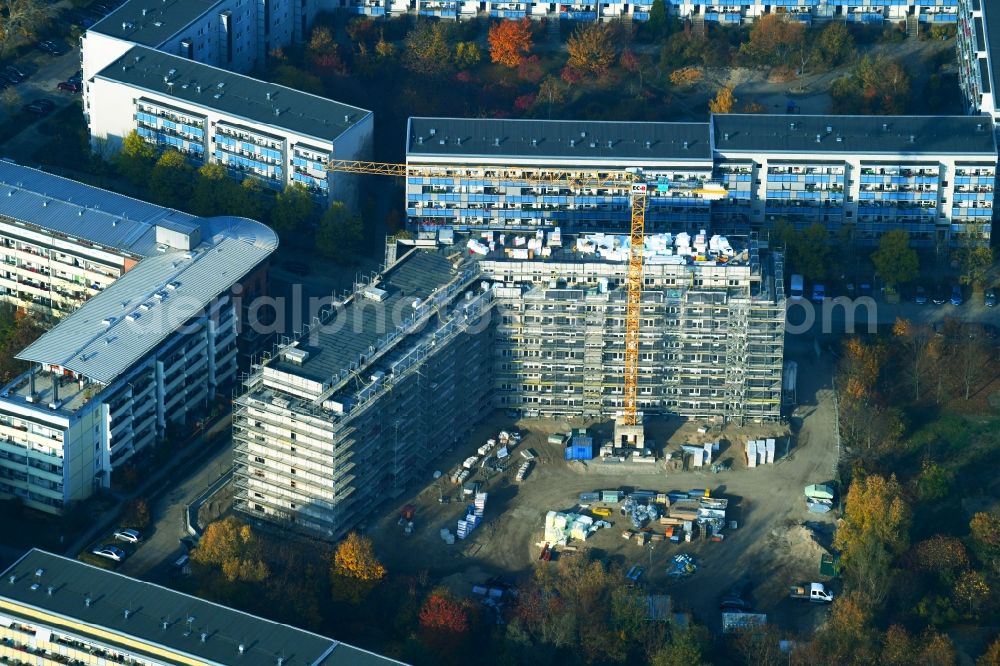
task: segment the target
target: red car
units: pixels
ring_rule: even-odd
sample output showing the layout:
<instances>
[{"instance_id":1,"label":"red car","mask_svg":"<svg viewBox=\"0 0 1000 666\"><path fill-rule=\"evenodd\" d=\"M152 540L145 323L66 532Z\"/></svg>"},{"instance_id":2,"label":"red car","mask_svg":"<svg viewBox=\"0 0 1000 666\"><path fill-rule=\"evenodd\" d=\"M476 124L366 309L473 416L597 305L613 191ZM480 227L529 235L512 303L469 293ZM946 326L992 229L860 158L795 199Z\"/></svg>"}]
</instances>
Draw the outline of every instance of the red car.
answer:
<instances>
[{"instance_id":1,"label":"red car","mask_svg":"<svg viewBox=\"0 0 1000 666\"><path fill-rule=\"evenodd\" d=\"M68 91L74 93L80 93L82 90L82 85L79 83L71 81L60 82L57 86L58 90L63 90Z\"/></svg>"}]
</instances>

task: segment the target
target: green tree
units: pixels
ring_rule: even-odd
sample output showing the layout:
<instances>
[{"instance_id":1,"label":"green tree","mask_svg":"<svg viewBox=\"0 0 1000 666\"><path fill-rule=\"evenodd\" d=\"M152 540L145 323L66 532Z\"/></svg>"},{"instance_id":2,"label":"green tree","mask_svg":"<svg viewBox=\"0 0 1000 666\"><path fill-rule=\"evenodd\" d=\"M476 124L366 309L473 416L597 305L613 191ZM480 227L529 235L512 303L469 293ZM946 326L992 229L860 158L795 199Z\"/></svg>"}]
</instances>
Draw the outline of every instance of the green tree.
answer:
<instances>
[{"instance_id":1,"label":"green tree","mask_svg":"<svg viewBox=\"0 0 1000 666\"><path fill-rule=\"evenodd\" d=\"M226 195L230 193L233 186L225 166L218 163L208 163L199 168L196 173L191 204L191 209L194 214L202 216L212 216L232 211L229 205L233 202Z\"/></svg>"},{"instance_id":2,"label":"green tree","mask_svg":"<svg viewBox=\"0 0 1000 666\"><path fill-rule=\"evenodd\" d=\"M787 220L779 219L773 225L770 236L773 242L784 247L790 273L800 273L808 280L822 280L827 274L831 252L830 235L825 226L817 221L800 232Z\"/></svg>"},{"instance_id":3,"label":"green tree","mask_svg":"<svg viewBox=\"0 0 1000 666\"><path fill-rule=\"evenodd\" d=\"M917 277L919 270L919 258L915 250L910 247L908 234L907 230L897 229L883 233L880 239L879 248L871 255L876 275L884 281L887 287L894 288Z\"/></svg>"},{"instance_id":4,"label":"green tree","mask_svg":"<svg viewBox=\"0 0 1000 666\"><path fill-rule=\"evenodd\" d=\"M651 666L708 666L705 658L705 654L710 637L705 629L699 626L694 626L685 631L671 631L670 642L654 653L650 661Z\"/></svg>"},{"instance_id":5,"label":"green tree","mask_svg":"<svg viewBox=\"0 0 1000 666\"><path fill-rule=\"evenodd\" d=\"M669 25L669 20L665 0L655 0L650 7L648 19L643 27L648 35L654 40L657 41L666 37Z\"/></svg>"},{"instance_id":6,"label":"green tree","mask_svg":"<svg viewBox=\"0 0 1000 666\"><path fill-rule=\"evenodd\" d=\"M355 262L361 248L364 238L364 228L362 220L359 215L351 213L342 202L336 201L324 213L321 219L316 238L316 247L321 254L339 264L350 264Z\"/></svg>"},{"instance_id":7,"label":"green tree","mask_svg":"<svg viewBox=\"0 0 1000 666\"><path fill-rule=\"evenodd\" d=\"M301 183L292 183L276 196L270 217L270 225L278 234L282 241L295 245L300 244L303 240L300 235L316 214L316 205L307 189Z\"/></svg>"},{"instance_id":8,"label":"green tree","mask_svg":"<svg viewBox=\"0 0 1000 666\"><path fill-rule=\"evenodd\" d=\"M169 149L161 154L150 174L149 183L149 192L152 200L161 205L185 209L189 207L192 192L194 171L182 154L175 150Z\"/></svg>"},{"instance_id":9,"label":"green tree","mask_svg":"<svg viewBox=\"0 0 1000 666\"><path fill-rule=\"evenodd\" d=\"M119 173L135 187L142 187L148 184L148 180L156 158L156 149L134 130L123 138L121 150L113 158L113 162Z\"/></svg>"},{"instance_id":10,"label":"green tree","mask_svg":"<svg viewBox=\"0 0 1000 666\"><path fill-rule=\"evenodd\" d=\"M264 198L268 196L269 191L258 178L249 175L240 183L235 206L232 214L258 220L264 218L267 213L267 209Z\"/></svg>"},{"instance_id":11,"label":"green tree","mask_svg":"<svg viewBox=\"0 0 1000 666\"><path fill-rule=\"evenodd\" d=\"M819 34L815 40L812 55L813 63L820 66L824 69L831 69L850 61L856 54L856 47L852 36L845 22L835 21L828 24Z\"/></svg>"}]
</instances>

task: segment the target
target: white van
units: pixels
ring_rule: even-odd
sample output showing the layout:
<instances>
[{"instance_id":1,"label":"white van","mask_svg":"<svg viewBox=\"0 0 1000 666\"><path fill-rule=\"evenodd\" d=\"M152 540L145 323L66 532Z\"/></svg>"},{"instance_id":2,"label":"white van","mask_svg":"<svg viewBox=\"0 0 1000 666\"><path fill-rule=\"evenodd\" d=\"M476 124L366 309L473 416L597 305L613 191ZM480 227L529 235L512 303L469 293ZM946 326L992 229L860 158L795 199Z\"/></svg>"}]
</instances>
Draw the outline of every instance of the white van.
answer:
<instances>
[{"instance_id":1,"label":"white van","mask_svg":"<svg viewBox=\"0 0 1000 666\"><path fill-rule=\"evenodd\" d=\"M803 276L798 274L792 274L790 280L790 298L793 300L802 300L804 297L804 283Z\"/></svg>"}]
</instances>

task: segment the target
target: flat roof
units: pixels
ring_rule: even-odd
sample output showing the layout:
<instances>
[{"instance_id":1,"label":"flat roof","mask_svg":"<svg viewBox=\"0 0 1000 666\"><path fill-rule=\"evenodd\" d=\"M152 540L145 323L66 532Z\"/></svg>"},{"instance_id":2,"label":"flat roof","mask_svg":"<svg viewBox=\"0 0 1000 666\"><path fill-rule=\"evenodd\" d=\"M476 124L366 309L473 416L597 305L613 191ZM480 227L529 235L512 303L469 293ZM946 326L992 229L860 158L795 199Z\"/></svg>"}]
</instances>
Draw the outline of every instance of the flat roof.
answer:
<instances>
[{"instance_id":1,"label":"flat roof","mask_svg":"<svg viewBox=\"0 0 1000 666\"><path fill-rule=\"evenodd\" d=\"M107 385L151 351L187 321L256 267L277 248L277 237L271 229L260 223L245 218L220 217L203 219L203 243L191 251L171 251L146 258L19 353L16 358L46 365L57 365Z\"/></svg>"},{"instance_id":2,"label":"flat roof","mask_svg":"<svg viewBox=\"0 0 1000 666\"><path fill-rule=\"evenodd\" d=\"M96 75L96 79L110 80L199 107L212 109L222 114L251 123L249 130L266 132L267 127L290 131L306 136L331 141L370 114L370 111L276 84L270 83L142 46L135 46Z\"/></svg>"},{"instance_id":3,"label":"flat roof","mask_svg":"<svg viewBox=\"0 0 1000 666\"><path fill-rule=\"evenodd\" d=\"M66 626L66 633L91 638L89 628L106 630L100 635L92 635L95 641L126 653L144 654L163 660L163 655L152 655L127 643L134 640L197 660L219 665L274 666L281 657L285 666L368 666L402 663L305 630L268 620L166 588L33 548L5 571L0 586L0 598L29 609L21 612L9 607L0 608L0 624L13 620L55 628ZM44 612L49 618L38 619L32 611Z\"/></svg>"},{"instance_id":4,"label":"flat roof","mask_svg":"<svg viewBox=\"0 0 1000 666\"><path fill-rule=\"evenodd\" d=\"M319 334L306 336L299 342L298 348L309 353L307 360L300 364L286 361L281 353L267 364L275 370L322 383L335 379L363 354L403 323L403 319L413 312L411 305L417 299L422 301L454 278L456 273L447 257L435 252L420 251L413 253L384 273L383 278L377 288L386 291L385 299L380 302L357 296L345 304L327 324L321 327Z\"/></svg>"},{"instance_id":5,"label":"flat roof","mask_svg":"<svg viewBox=\"0 0 1000 666\"><path fill-rule=\"evenodd\" d=\"M989 73L991 81L987 82L984 76L984 93L996 89L997 68L1000 67L1000 8L994 2L992 5L993 9L989 8L990 3L983 3L981 10L985 24L985 44L979 44L980 48L985 48L989 59ZM998 107L995 100L994 108Z\"/></svg>"},{"instance_id":6,"label":"flat roof","mask_svg":"<svg viewBox=\"0 0 1000 666\"><path fill-rule=\"evenodd\" d=\"M722 153L732 152L773 153L789 152L794 153L893 154L966 154L995 155L997 149L990 120L980 116L842 116L818 115L714 114L712 118L715 149Z\"/></svg>"},{"instance_id":7,"label":"flat roof","mask_svg":"<svg viewBox=\"0 0 1000 666\"><path fill-rule=\"evenodd\" d=\"M199 227L199 217L153 204L4 160L0 160L0 216L20 223L32 230L55 234L76 241L135 256L150 256L157 253L155 227L159 225L189 231Z\"/></svg>"},{"instance_id":8,"label":"flat roof","mask_svg":"<svg viewBox=\"0 0 1000 666\"><path fill-rule=\"evenodd\" d=\"M410 117L407 131L407 155L411 157L457 155L468 158L480 156L486 158L500 157L577 159L711 161L709 123L669 123L567 120L519 120L479 118L444 118Z\"/></svg>"},{"instance_id":9,"label":"flat roof","mask_svg":"<svg viewBox=\"0 0 1000 666\"><path fill-rule=\"evenodd\" d=\"M88 30L146 46L158 46L175 35L208 11L222 3L222 0L129 0L92 26Z\"/></svg>"}]
</instances>

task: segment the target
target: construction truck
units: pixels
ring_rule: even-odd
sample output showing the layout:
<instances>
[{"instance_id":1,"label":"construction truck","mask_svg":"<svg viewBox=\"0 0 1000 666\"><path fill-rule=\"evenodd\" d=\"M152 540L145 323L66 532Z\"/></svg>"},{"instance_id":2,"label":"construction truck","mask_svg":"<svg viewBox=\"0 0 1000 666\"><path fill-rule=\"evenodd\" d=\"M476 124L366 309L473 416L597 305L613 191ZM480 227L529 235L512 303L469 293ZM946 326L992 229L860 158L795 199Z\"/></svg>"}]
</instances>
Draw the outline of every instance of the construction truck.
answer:
<instances>
[{"instance_id":1,"label":"construction truck","mask_svg":"<svg viewBox=\"0 0 1000 666\"><path fill-rule=\"evenodd\" d=\"M815 603L829 603L833 601L833 595L822 583L812 582L790 587L790 597L796 599L805 599Z\"/></svg>"}]
</instances>

